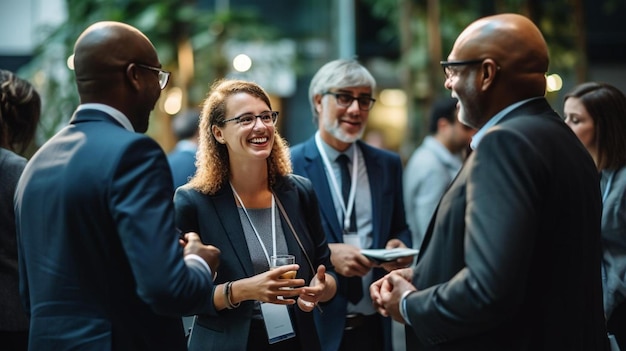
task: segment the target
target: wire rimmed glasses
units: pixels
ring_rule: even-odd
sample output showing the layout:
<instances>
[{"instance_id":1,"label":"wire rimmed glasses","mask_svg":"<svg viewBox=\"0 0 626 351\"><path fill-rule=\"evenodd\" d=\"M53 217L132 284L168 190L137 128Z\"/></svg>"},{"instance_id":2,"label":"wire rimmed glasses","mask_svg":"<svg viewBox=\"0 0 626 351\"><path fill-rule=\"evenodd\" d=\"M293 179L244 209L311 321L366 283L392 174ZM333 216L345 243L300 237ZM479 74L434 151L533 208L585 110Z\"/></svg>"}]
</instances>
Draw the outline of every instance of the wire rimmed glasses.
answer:
<instances>
[{"instance_id":1,"label":"wire rimmed glasses","mask_svg":"<svg viewBox=\"0 0 626 351\"><path fill-rule=\"evenodd\" d=\"M255 115L251 113L246 113L236 117L229 119L224 120L223 123L228 123L226 122L234 121L238 124L242 126L248 126L253 125L257 118L261 120L264 125L268 126L272 126L276 123L279 113L278 111L265 111L259 115Z\"/></svg>"},{"instance_id":2,"label":"wire rimmed glasses","mask_svg":"<svg viewBox=\"0 0 626 351\"><path fill-rule=\"evenodd\" d=\"M160 68L147 65L138 63L135 63L136 66L146 69L158 72L158 75L159 85L162 91L165 88L169 80L170 74L172 74L168 71L164 70Z\"/></svg>"}]
</instances>

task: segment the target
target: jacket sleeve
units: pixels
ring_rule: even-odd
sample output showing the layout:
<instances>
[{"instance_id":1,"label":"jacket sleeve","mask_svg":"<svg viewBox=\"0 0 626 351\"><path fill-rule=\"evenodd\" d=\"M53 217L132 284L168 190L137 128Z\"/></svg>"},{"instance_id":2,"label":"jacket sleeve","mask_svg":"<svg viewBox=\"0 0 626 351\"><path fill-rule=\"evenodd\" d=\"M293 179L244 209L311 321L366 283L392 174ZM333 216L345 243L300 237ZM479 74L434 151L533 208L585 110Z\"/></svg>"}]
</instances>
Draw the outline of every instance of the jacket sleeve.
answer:
<instances>
[{"instance_id":1,"label":"jacket sleeve","mask_svg":"<svg viewBox=\"0 0 626 351\"><path fill-rule=\"evenodd\" d=\"M206 310L209 303L212 280L207 271L195 265L185 265L183 258L183 252L178 242L178 237L174 224L173 190L171 173L165 155L161 149L151 138L141 138L130 143L115 166L114 176L110 187L111 191L109 208L117 226L119 236L137 284L137 292L141 299L151 306L155 312L163 314L183 315Z\"/></svg>"}]
</instances>

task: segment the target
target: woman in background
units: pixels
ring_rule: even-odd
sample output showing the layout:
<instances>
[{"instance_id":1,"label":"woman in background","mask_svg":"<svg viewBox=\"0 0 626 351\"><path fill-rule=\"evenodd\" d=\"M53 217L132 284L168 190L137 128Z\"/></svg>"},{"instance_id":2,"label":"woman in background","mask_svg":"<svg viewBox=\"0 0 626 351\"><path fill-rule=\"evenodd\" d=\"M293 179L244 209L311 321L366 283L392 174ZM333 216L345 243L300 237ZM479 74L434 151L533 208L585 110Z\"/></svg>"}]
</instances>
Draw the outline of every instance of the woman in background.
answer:
<instances>
[{"instance_id":1,"label":"woman in background","mask_svg":"<svg viewBox=\"0 0 626 351\"><path fill-rule=\"evenodd\" d=\"M330 300L335 294L336 290L329 250L321 225L316 195L309 180L292 174L289 152L285 142L276 130L275 123L279 112L272 111L269 97L261 87L254 83L238 80L220 80L213 85L204 104L200 119L200 136L196 173L189 183L179 188L175 193L176 223L182 232L193 231L199 233L203 242L213 244L221 250L220 264L213 294L213 313L198 316L191 331L189 345L189 350L320 350L319 343L311 311L321 302ZM291 254L296 257L296 264L269 271L270 255ZM296 279L279 279L285 271L298 269ZM273 332L268 336L266 328Z\"/></svg>"},{"instance_id":2,"label":"woman in background","mask_svg":"<svg viewBox=\"0 0 626 351\"><path fill-rule=\"evenodd\" d=\"M569 125L590 153L601 175L601 187L603 204L602 227L603 262L603 287L604 309L609 333L615 335L620 348L626 351L626 149L626 98L620 90L606 83L587 82L577 86L564 97L565 122Z\"/></svg>"},{"instance_id":3,"label":"woman in background","mask_svg":"<svg viewBox=\"0 0 626 351\"><path fill-rule=\"evenodd\" d=\"M31 84L7 70L0 70L0 200L0 246L0 338L1 342L0 349L13 350L27 350L29 321L23 309L19 295L18 280L18 263L13 198L17 182L28 160L19 155L27 149L33 139L40 118L41 104L40 96Z\"/></svg>"}]
</instances>

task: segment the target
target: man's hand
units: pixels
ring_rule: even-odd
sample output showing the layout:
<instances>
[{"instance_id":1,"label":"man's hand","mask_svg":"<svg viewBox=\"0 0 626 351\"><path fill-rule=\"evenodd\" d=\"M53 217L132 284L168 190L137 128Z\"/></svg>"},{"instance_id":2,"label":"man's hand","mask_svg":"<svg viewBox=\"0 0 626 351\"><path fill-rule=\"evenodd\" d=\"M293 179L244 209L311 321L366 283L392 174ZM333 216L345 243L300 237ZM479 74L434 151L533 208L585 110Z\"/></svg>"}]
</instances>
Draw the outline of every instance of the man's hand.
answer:
<instances>
[{"instance_id":1,"label":"man's hand","mask_svg":"<svg viewBox=\"0 0 626 351\"><path fill-rule=\"evenodd\" d=\"M398 303L405 290L417 290L411 283L413 271L410 267L404 269L396 270L388 274L377 281L370 285L370 294L374 308L383 316L390 316L401 323L405 323L399 312L399 308Z\"/></svg>"},{"instance_id":2,"label":"man's hand","mask_svg":"<svg viewBox=\"0 0 626 351\"><path fill-rule=\"evenodd\" d=\"M185 233L183 238L179 240L180 244L184 247L184 255L194 254L199 256L204 259L211 269L214 275L219 266L220 261L219 257L221 252L218 248L212 245L205 245L202 243L198 234L193 232Z\"/></svg>"},{"instance_id":3,"label":"man's hand","mask_svg":"<svg viewBox=\"0 0 626 351\"><path fill-rule=\"evenodd\" d=\"M404 257L401 257L393 261L389 262L382 263L380 266L388 272L390 272L396 269L399 269L407 267L412 264L414 260L414 256L408 256ZM401 248L408 248L401 240L397 239L392 239L387 242L385 249Z\"/></svg>"},{"instance_id":4,"label":"man's hand","mask_svg":"<svg viewBox=\"0 0 626 351\"><path fill-rule=\"evenodd\" d=\"M361 277L367 274L375 264L360 253L360 249L352 245L340 243L329 244L331 252L331 261L334 266L336 272L346 277L360 276Z\"/></svg>"}]
</instances>

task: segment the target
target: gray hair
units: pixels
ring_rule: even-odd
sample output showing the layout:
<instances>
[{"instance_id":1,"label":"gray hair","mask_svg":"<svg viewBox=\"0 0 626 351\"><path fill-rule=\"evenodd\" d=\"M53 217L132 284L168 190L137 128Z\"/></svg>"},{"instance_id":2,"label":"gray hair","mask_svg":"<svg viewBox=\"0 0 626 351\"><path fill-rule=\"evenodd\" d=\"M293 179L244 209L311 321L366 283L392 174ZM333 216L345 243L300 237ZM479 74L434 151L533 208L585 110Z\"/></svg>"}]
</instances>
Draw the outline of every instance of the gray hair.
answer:
<instances>
[{"instance_id":1,"label":"gray hair","mask_svg":"<svg viewBox=\"0 0 626 351\"><path fill-rule=\"evenodd\" d=\"M320 68L314 76L311 81L309 89L309 100L311 107L314 120L317 120L318 114L315 108L315 96L327 92L333 88L359 87L368 86L374 91L376 87L376 81L369 71L355 59L338 59L327 63Z\"/></svg>"}]
</instances>

